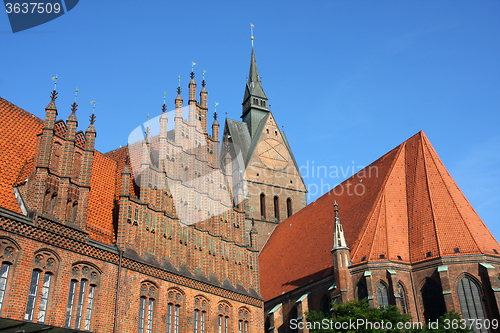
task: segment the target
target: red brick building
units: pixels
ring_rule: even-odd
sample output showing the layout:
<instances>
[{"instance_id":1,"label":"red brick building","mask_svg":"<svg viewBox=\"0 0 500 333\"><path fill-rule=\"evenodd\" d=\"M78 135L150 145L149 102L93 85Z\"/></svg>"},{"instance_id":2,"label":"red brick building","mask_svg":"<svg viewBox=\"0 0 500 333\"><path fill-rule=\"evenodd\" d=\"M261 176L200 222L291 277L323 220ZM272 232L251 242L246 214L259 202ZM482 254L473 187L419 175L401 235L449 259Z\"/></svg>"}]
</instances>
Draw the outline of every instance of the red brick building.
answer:
<instances>
[{"instance_id":1,"label":"red brick building","mask_svg":"<svg viewBox=\"0 0 500 333\"><path fill-rule=\"evenodd\" d=\"M434 321L445 312L453 310L460 312L464 318L498 320L500 304L500 246L460 190L446 169L424 133L421 131L277 226L260 255L261 293L265 300L266 332L291 332L290 319L304 321L304 313L311 310L330 313L330 303L367 298L371 306L383 307L393 304L412 316L414 321Z\"/></svg>"},{"instance_id":2,"label":"red brick building","mask_svg":"<svg viewBox=\"0 0 500 333\"><path fill-rule=\"evenodd\" d=\"M93 115L85 131L78 130L77 107L75 102L69 112L58 110L62 114L70 114L66 121L57 119L56 90L51 95L44 121L0 98L0 127L3 134L0 143L0 327L31 332L48 329L60 332L90 331L95 332L226 332L263 332L263 302L260 294L258 252L255 235L246 230L244 203L231 195L232 174L221 171L219 159L219 125L215 115L210 136L207 130L207 91L203 80L199 101L196 100L196 83L192 72L189 84L189 119L182 118L183 101L180 86L175 101L175 129L169 130L165 104L159 119L159 134L151 136L147 126L143 140L104 154L94 149L96 134Z\"/></svg>"}]
</instances>

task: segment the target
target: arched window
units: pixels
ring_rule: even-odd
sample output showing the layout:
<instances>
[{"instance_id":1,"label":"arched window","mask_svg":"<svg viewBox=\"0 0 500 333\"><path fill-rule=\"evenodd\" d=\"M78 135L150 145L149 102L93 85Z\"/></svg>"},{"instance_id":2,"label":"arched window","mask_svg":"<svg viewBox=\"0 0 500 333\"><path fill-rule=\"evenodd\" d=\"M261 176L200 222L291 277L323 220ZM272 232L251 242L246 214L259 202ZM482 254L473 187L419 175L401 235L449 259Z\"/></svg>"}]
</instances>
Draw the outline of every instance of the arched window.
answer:
<instances>
[{"instance_id":1,"label":"arched window","mask_svg":"<svg viewBox=\"0 0 500 333\"><path fill-rule=\"evenodd\" d=\"M426 321L435 321L446 312L444 300L442 293L442 289L437 283L430 279L428 279L424 285L421 290L422 298L424 306L424 314Z\"/></svg>"},{"instance_id":2,"label":"arched window","mask_svg":"<svg viewBox=\"0 0 500 333\"><path fill-rule=\"evenodd\" d=\"M486 318L482 302L480 289L475 281L468 277L463 277L458 284L457 291L463 319L478 319L482 322ZM482 329L478 332L487 332L487 329Z\"/></svg>"},{"instance_id":3,"label":"arched window","mask_svg":"<svg viewBox=\"0 0 500 333\"><path fill-rule=\"evenodd\" d=\"M358 284L357 287L358 300L361 300L368 297L368 291L365 277L362 277L362 278Z\"/></svg>"},{"instance_id":4,"label":"arched window","mask_svg":"<svg viewBox=\"0 0 500 333\"><path fill-rule=\"evenodd\" d=\"M228 304L224 303L219 303L218 308L218 314L219 312L218 319L218 333L229 333L229 324L230 308Z\"/></svg>"},{"instance_id":5,"label":"arched window","mask_svg":"<svg viewBox=\"0 0 500 333\"><path fill-rule=\"evenodd\" d=\"M205 333L206 331L207 313L208 303L206 299L202 297L196 297L195 299L194 322L194 333Z\"/></svg>"},{"instance_id":6,"label":"arched window","mask_svg":"<svg viewBox=\"0 0 500 333\"><path fill-rule=\"evenodd\" d=\"M293 320L298 324L298 311L296 306L294 306L290 312L290 323L292 319ZM294 333L298 333L297 325L295 325L295 329L291 329L291 332Z\"/></svg>"},{"instance_id":7,"label":"arched window","mask_svg":"<svg viewBox=\"0 0 500 333\"><path fill-rule=\"evenodd\" d=\"M40 251L35 255L34 262L34 269L32 273L28 297L28 301L24 320L41 323L45 323L48 308L51 286L54 274L57 270L59 260L55 256L53 253L46 251ZM38 291L40 287L42 289L40 295ZM39 301L39 307L36 306Z\"/></svg>"},{"instance_id":8,"label":"arched window","mask_svg":"<svg viewBox=\"0 0 500 333\"><path fill-rule=\"evenodd\" d=\"M167 333L180 333L180 320L181 312L182 294L176 290L170 290L168 293L167 317Z\"/></svg>"},{"instance_id":9,"label":"arched window","mask_svg":"<svg viewBox=\"0 0 500 333\"><path fill-rule=\"evenodd\" d=\"M289 218L293 213L292 210L292 203L291 198L287 198L287 214Z\"/></svg>"},{"instance_id":10,"label":"arched window","mask_svg":"<svg viewBox=\"0 0 500 333\"><path fill-rule=\"evenodd\" d=\"M143 282L141 285L140 295L139 318L139 333L152 333L153 331L154 317L155 301L157 298L158 292L157 288L153 283L149 282Z\"/></svg>"},{"instance_id":11,"label":"arched window","mask_svg":"<svg viewBox=\"0 0 500 333\"><path fill-rule=\"evenodd\" d=\"M76 329L90 330L92 326L93 313L96 294L96 289L99 284L100 278L100 272L92 266L87 264L82 263L73 265L71 271L71 279L69 289L69 293L66 311L65 327L68 328L74 327Z\"/></svg>"},{"instance_id":12,"label":"arched window","mask_svg":"<svg viewBox=\"0 0 500 333\"><path fill-rule=\"evenodd\" d=\"M238 325L238 332L241 333L249 333L249 328L250 314L247 308L240 308L238 311L238 320L239 318Z\"/></svg>"},{"instance_id":13,"label":"arched window","mask_svg":"<svg viewBox=\"0 0 500 333\"><path fill-rule=\"evenodd\" d=\"M0 259L1 263L0 270L0 314L4 305L5 295L8 289L7 287L9 275L12 269L12 266L15 262L17 258L18 254L18 248L9 239L0 238Z\"/></svg>"},{"instance_id":14,"label":"arched window","mask_svg":"<svg viewBox=\"0 0 500 333\"><path fill-rule=\"evenodd\" d=\"M266 210L265 195L266 194L262 193L260 195L260 205L261 219L264 220L266 219Z\"/></svg>"},{"instance_id":15,"label":"arched window","mask_svg":"<svg viewBox=\"0 0 500 333\"><path fill-rule=\"evenodd\" d=\"M401 308L401 312L402 314L406 314L408 313L406 297L406 293L404 288L402 284L400 283L398 283L398 292L400 300Z\"/></svg>"},{"instance_id":16,"label":"arched window","mask_svg":"<svg viewBox=\"0 0 500 333\"><path fill-rule=\"evenodd\" d=\"M274 214L276 221L278 221L280 220L279 213L279 200L278 196L275 196L274 199Z\"/></svg>"},{"instance_id":17,"label":"arched window","mask_svg":"<svg viewBox=\"0 0 500 333\"><path fill-rule=\"evenodd\" d=\"M380 309L385 308L389 306L388 295L388 291L387 287L384 283L380 282L377 286L377 296L378 306Z\"/></svg>"}]
</instances>

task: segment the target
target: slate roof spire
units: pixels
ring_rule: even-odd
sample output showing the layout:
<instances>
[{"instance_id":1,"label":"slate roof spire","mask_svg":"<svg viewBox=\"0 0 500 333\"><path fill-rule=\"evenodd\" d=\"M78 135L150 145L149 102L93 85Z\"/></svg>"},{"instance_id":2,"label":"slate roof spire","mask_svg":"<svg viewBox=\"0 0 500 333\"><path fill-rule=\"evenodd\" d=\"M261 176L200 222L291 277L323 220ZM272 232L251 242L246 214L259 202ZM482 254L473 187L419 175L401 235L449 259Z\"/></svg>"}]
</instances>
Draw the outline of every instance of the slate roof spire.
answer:
<instances>
[{"instance_id":1,"label":"slate roof spire","mask_svg":"<svg viewBox=\"0 0 500 333\"><path fill-rule=\"evenodd\" d=\"M268 111L267 97L264 92L258 70L255 54L253 43L254 40L253 29L251 38L252 42L252 47L250 67L248 79L246 84L244 97L242 105L243 105L243 109L242 118L244 118L248 112L249 112L253 109L264 111Z\"/></svg>"}]
</instances>

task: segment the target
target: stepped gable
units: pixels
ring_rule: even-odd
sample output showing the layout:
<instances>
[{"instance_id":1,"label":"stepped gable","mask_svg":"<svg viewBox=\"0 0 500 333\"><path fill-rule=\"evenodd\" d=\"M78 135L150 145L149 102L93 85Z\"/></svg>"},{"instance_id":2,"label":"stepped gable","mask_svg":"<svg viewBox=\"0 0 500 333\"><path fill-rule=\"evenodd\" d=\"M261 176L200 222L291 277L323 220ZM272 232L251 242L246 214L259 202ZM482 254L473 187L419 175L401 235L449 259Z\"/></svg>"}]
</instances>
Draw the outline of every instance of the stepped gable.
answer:
<instances>
[{"instance_id":1,"label":"stepped gable","mask_svg":"<svg viewBox=\"0 0 500 333\"><path fill-rule=\"evenodd\" d=\"M352 265L370 262L391 260L397 262L414 263L442 256L476 254L496 255L494 249L500 250L500 246L460 190L446 169L422 130L412 137L277 226L273 234L260 255L261 293L266 301L312 281L319 279L332 273L333 260L330 251L333 245L334 221L334 202L337 201L347 245L350 249Z\"/></svg>"},{"instance_id":2,"label":"stepped gable","mask_svg":"<svg viewBox=\"0 0 500 333\"><path fill-rule=\"evenodd\" d=\"M4 208L17 213L22 213L14 195L13 186L23 182L33 170L33 161L37 144L37 134L41 133L44 121L0 97L0 133L2 133L0 140L0 207Z\"/></svg>"}]
</instances>

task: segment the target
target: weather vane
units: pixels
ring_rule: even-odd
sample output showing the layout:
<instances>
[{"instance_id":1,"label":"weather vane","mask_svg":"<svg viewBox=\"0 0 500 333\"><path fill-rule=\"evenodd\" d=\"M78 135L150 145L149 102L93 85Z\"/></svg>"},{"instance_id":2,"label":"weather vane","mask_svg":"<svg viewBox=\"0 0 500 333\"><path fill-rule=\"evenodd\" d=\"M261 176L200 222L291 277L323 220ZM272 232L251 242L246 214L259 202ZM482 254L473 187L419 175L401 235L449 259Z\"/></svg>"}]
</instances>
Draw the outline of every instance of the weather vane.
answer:
<instances>
[{"instance_id":1,"label":"weather vane","mask_svg":"<svg viewBox=\"0 0 500 333\"><path fill-rule=\"evenodd\" d=\"M206 72L206 70L203 70L203 78L202 78L204 81L204 76Z\"/></svg>"},{"instance_id":2,"label":"weather vane","mask_svg":"<svg viewBox=\"0 0 500 333\"><path fill-rule=\"evenodd\" d=\"M75 93L75 98L74 102L76 103L77 95L80 90L77 86L76 89L74 93Z\"/></svg>"},{"instance_id":3,"label":"weather vane","mask_svg":"<svg viewBox=\"0 0 500 333\"><path fill-rule=\"evenodd\" d=\"M179 83L178 85L180 88L180 84L181 78L182 77L180 74L178 79Z\"/></svg>"},{"instance_id":4,"label":"weather vane","mask_svg":"<svg viewBox=\"0 0 500 333\"><path fill-rule=\"evenodd\" d=\"M220 103L216 102L215 101L214 110L216 113L216 109L217 105L220 105L218 104Z\"/></svg>"},{"instance_id":5,"label":"weather vane","mask_svg":"<svg viewBox=\"0 0 500 333\"><path fill-rule=\"evenodd\" d=\"M253 33L253 29L254 25L253 24L249 24L251 25L251 34L252 48L254 46L253 43L254 37Z\"/></svg>"},{"instance_id":6,"label":"weather vane","mask_svg":"<svg viewBox=\"0 0 500 333\"><path fill-rule=\"evenodd\" d=\"M90 103L93 104L93 110L92 114L96 113L95 112L96 102L95 100L91 100Z\"/></svg>"},{"instance_id":7,"label":"weather vane","mask_svg":"<svg viewBox=\"0 0 500 333\"><path fill-rule=\"evenodd\" d=\"M192 61L192 72L194 72L194 65L196 65L196 63Z\"/></svg>"},{"instance_id":8,"label":"weather vane","mask_svg":"<svg viewBox=\"0 0 500 333\"><path fill-rule=\"evenodd\" d=\"M59 79L58 74L56 74L56 76L51 78L51 80L53 80L55 84L54 87L54 91L56 91L57 81L58 77Z\"/></svg>"},{"instance_id":9,"label":"weather vane","mask_svg":"<svg viewBox=\"0 0 500 333\"><path fill-rule=\"evenodd\" d=\"M166 92L164 92L164 103L163 104L165 105L166 96L169 94Z\"/></svg>"}]
</instances>

